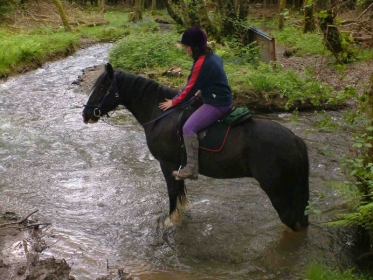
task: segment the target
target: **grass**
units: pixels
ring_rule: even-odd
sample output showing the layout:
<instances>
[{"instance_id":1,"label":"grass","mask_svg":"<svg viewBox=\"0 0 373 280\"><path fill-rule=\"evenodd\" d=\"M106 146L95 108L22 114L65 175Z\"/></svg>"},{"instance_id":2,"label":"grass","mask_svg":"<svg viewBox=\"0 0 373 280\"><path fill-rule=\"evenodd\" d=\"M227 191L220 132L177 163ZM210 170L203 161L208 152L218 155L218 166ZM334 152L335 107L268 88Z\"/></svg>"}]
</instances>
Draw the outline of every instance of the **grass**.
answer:
<instances>
[{"instance_id":1,"label":"grass","mask_svg":"<svg viewBox=\"0 0 373 280\"><path fill-rule=\"evenodd\" d=\"M74 50L78 44L78 34L74 33L66 33L62 31L55 32L47 28L42 28L11 36L7 32L3 31L0 32L0 41L2 42L0 45L0 76L19 71L34 64L39 65L44 61L51 60L53 57L64 56Z\"/></svg>"},{"instance_id":2,"label":"grass","mask_svg":"<svg viewBox=\"0 0 373 280\"><path fill-rule=\"evenodd\" d=\"M312 263L308 268L305 274L303 279L308 280L373 280L373 276L366 275L362 274L358 274L353 270L352 269L343 271L325 268L325 266L320 263Z\"/></svg>"},{"instance_id":3,"label":"grass","mask_svg":"<svg viewBox=\"0 0 373 280\"><path fill-rule=\"evenodd\" d=\"M0 29L0 77L24 71L24 69L30 69L35 68L48 61L54 58L63 57L73 52L79 47L81 39L88 39L100 42L116 41L126 36L132 32L135 33L139 31L134 28L130 29L126 27L127 22L127 14L122 11L110 11L105 14L105 18L111 24L91 27L83 26L79 27L75 27L73 32L65 32L62 27L58 28L50 26L46 26L29 29L16 33L5 28ZM92 13L92 11L87 12Z\"/></svg>"}]
</instances>

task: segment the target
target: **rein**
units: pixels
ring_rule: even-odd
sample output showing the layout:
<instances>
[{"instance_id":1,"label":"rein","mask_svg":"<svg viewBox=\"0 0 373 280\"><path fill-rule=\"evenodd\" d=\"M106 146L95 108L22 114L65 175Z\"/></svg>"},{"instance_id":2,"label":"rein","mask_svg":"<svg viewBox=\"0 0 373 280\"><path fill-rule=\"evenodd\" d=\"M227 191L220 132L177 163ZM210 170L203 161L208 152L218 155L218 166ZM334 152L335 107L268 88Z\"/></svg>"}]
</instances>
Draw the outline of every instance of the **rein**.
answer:
<instances>
[{"instance_id":1,"label":"rein","mask_svg":"<svg viewBox=\"0 0 373 280\"><path fill-rule=\"evenodd\" d=\"M101 112L101 109L105 101L111 92L111 91L114 87L115 91L115 97L118 98L120 97L118 92L117 81L117 72L114 72L114 77L111 84L106 93L103 97L99 105L95 105L83 104L84 107L90 108L94 108L93 111L94 116L98 118L101 118L104 114L108 117L110 117L108 113L109 112ZM198 96L193 96L189 101L183 102L175 107L170 108L159 116L152 120L148 122L141 124L143 127L160 119L168 115L173 112L177 109L179 108L183 108L187 107L195 102L198 98Z\"/></svg>"},{"instance_id":2,"label":"rein","mask_svg":"<svg viewBox=\"0 0 373 280\"><path fill-rule=\"evenodd\" d=\"M198 97L194 96L191 99L183 103L182 103L175 107L173 107L169 109L162 114L156 118L150 121L140 125L144 126L147 125L156 121L166 116L174 111L179 108L184 108L192 104Z\"/></svg>"},{"instance_id":3,"label":"rein","mask_svg":"<svg viewBox=\"0 0 373 280\"><path fill-rule=\"evenodd\" d=\"M105 95L103 97L99 105L91 105L85 104L83 105L84 107L93 108L93 113L95 117L99 118L103 115L106 114L109 118L109 116L108 112L104 113L100 112L102 111L100 110L106 99L109 95L113 87L115 88L115 97L118 98L119 98L118 88L117 85L116 81L117 75L117 71L116 73L115 71L113 80Z\"/></svg>"}]
</instances>

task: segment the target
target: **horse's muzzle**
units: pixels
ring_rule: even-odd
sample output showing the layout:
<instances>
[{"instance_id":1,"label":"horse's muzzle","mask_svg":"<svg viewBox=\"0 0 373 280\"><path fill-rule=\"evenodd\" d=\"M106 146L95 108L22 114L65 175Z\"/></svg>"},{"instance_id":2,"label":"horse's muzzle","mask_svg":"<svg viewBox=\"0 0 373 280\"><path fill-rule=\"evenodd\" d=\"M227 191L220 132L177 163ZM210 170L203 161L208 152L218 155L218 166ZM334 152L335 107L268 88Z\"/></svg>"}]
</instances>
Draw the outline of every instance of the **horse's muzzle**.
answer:
<instances>
[{"instance_id":1,"label":"horse's muzzle","mask_svg":"<svg viewBox=\"0 0 373 280\"><path fill-rule=\"evenodd\" d=\"M100 118L92 114L87 114L84 112L82 113L83 121L86 125L87 124L97 123L99 119Z\"/></svg>"}]
</instances>

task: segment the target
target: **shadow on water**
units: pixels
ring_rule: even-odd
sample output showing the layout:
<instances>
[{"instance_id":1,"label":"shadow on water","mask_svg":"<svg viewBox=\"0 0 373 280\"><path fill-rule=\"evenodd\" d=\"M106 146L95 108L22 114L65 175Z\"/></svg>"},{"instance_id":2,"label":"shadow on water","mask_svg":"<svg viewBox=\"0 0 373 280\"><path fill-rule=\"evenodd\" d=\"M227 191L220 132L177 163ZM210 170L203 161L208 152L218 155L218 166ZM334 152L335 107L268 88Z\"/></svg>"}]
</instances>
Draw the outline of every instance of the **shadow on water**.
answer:
<instances>
[{"instance_id":1,"label":"shadow on water","mask_svg":"<svg viewBox=\"0 0 373 280\"><path fill-rule=\"evenodd\" d=\"M310 113L300 114L296 123L290 114L270 115L262 116L278 121L306 140L309 148L311 169L310 186L313 206L324 213L320 216L314 215L310 216L311 225L308 230L300 233L291 233L285 231L268 199L255 180L249 179L217 180L201 176L200 180L188 184L188 196L190 200L190 209L185 213L183 225L176 228L163 228L163 220L169 208L165 184L158 164L150 154L147 148L142 128L125 109L117 111L111 118L111 124L101 122L94 125L84 125L81 116L82 105L88 97L73 83L85 68L105 63L110 45L97 45L80 51L64 60L47 64L43 68L8 80L0 85L0 168L1 172L0 183L1 207L20 213L26 213L39 208L39 218L54 223L46 232L45 237L49 248L43 252L44 256L53 255L64 258L72 267L72 274L79 279L91 279L107 273L107 267L120 267L144 279L298 279L309 262L317 260L349 266L351 259L348 250L351 245L350 232L323 226L323 223L345 208L343 200L338 192L330 187L329 183L345 180L338 164L350 148L351 138L340 129L332 133L319 132L315 125L320 117ZM340 122L342 113L335 112L331 115L335 122Z\"/></svg>"}]
</instances>

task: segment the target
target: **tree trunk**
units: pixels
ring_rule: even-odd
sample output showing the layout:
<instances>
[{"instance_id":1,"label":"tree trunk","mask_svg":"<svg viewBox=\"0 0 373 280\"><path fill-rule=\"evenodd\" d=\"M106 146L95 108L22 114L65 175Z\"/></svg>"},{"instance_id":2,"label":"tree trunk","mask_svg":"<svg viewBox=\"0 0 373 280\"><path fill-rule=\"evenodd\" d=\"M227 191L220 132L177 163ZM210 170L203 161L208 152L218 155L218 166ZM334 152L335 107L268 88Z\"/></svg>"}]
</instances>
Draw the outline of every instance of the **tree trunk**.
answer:
<instances>
[{"instance_id":1,"label":"tree trunk","mask_svg":"<svg viewBox=\"0 0 373 280\"><path fill-rule=\"evenodd\" d=\"M56 6L60 15L62 22L64 26L65 31L72 31L72 29L70 25L69 24L67 17L60 0L54 0Z\"/></svg>"},{"instance_id":2,"label":"tree trunk","mask_svg":"<svg viewBox=\"0 0 373 280\"><path fill-rule=\"evenodd\" d=\"M246 20L248 18L249 8L249 3L248 5L247 1L241 0L238 3L238 18L242 20Z\"/></svg>"},{"instance_id":3,"label":"tree trunk","mask_svg":"<svg viewBox=\"0 0 373 280\"><path fill-rule=\"evenodd\" d=\"M197 0L190 0L186 6L187 9L186 10L188 14L190 22L190 27L195 26L199 26L200 24L200 17L199 2L201 1Z\"/></svg>"},{"instance_id":4,"label":"tree trunk","mask_svg":"<svg viewBox=\"0 0 373 280\"><path fill-rule=\"evenodd\" d=\"M226 7L224 19L222 25L222 35L224 36L228 36L233 34L234 32L235 34L235 29L234 22L236 18L235 9L234 5L233 0L228 0L226 1L227 5Z\"/></svg>"},{"instance_id":5,"label":"tree trunk","mask_svg":"<svg viewBox=\"0 0 373 280\"><path fill-rule=\"evenodd\" d=\"M172 8L168 0L162 0L162 1L166 8L168 13L173 20L178 24L182 26L184 26L184 23L182 19Z\"/></svg>"},{"instance_id":6,"label":"tree trunk","mask_svg":"<svg viewBox=\"0 0 373 280\"><path fill-rule=\"evenodd\" d=\"M370 83L369 81L370 87L370 89L368 93L368 111L367 113L370 119L371 125L372 127L373 125L373 72L370 77ZM373 150L371 147L371 154L373 154Z\"/></svg>"},{"instance_id":7,"label":"tree trunk","mask_svg":"<svg viewBox=\"0 0 373 280\"><path fill-rule=\"evenodd\" d=\"M283 29L284 25L284 12L285 8L286 0L279 0L279 19L278 26L280 30Z\"/></svg>"},{"instance_id":8,"label":"tree trunk","mask_svg":"<svg viewBox=\"0 0 373 280\"><path fill-rule=\"evenodd\" d=\"M192 25L188 12L187 8L185 4L184 0L179 0L181 11L182 14L184 19L184 23L187 27L191 27Z\"/></svg>"},{"instance_id":9,"label":"tree trunk","mask_svg":"<svg viewBox=\"0 0 373 280\"><path fill-rule=\"evenodd\" d=\"M151 8L153 11L157 9L157 0L152 0L152 3Z\"/></svg>"},{"instance_id":10,"label":"tree trunk","mask_svg":"<svg viewBox=\"0 0 373 280\"><path fill-rule=\"evenodd\" d=\"M311 32L315 30L314 15L314 5L310 0L306 0L305 2L304 9L304 19L305 17L303 33ZM311 3L308 3L309 2Z\"/></svg>"},{"instance_id":11,"label":"tree trunk","mask_svg":"<svg viewBox=\"0 0 373 280\"><path fill-rule=\"evenodd\" d=\"M220 38L219 37L218 32L216 28L211 22L208 16L208 10L206 5L204 1L201 1L198 8L199 10L199 25L206 31L207 35L212 37L218 40L218 42Z\"/></svg>"},{"instance_id":12,"label":"tree trunk","mask_svg":"<svg viewBox=\"0 0 373 280\"><path fill-rule=\"evenodd\" d=\"M328 26L329 25L334 25L334 19L336 16L332 10L327 10L325 14L321 17L319 15L319 26L322 31L323 31L324 35L324 37Z\"/></svg>"},{"instance_id":13,"label":"tree trunk","mask_svg":"<svg viewBox=\"0 0 373 280\"><path fill-rule=\"evenodd\" d=\"M98 5L100 13L103 13L105 8L105 0L98 0Z\"/></svg>"},{"instance_id":14,"label":"tree trunk","mask_svg":"<svg viewBox=\"0 0 373 280\"><path fill-rule=\"evenodd\" d=\"M135 0L135 5L134 10L135 16L134 14L136 21L138 21L142 20L143 3L145 1L141 0Z\"/></svg>"},{"instance_id":15,"label":"tree trunk","mask_svg":"<svg viewBox=\"0 0 373 280\"><path fill-rule=\"evenodd\" d=\"M337 27L338 26L330 25L327 28L325 38L324 37L326 47L331 51L338 61L339 61L339 59L338 54L342 52L343 50L340 37L339 31Z\"/></svg>"},{"instance_id":16,"label":"tree trunk","mask_svg":"<svg viewBox=\"0 0 373 280\"><path fill-rule=\"evenodd\" d=\"M221 0L217 0L215 4L216 4L216 10L221 17L224 13L224 8L223 1Z\"/></svg>"}]
</instances>

